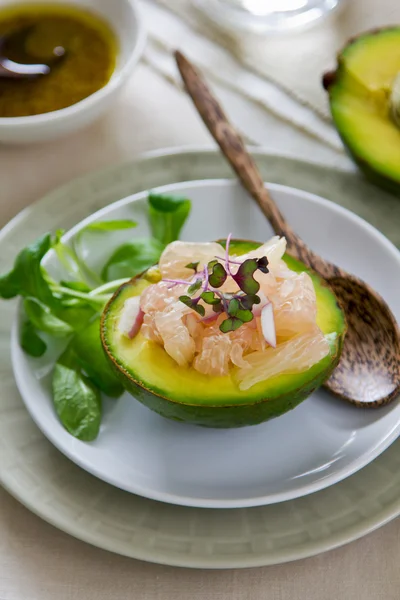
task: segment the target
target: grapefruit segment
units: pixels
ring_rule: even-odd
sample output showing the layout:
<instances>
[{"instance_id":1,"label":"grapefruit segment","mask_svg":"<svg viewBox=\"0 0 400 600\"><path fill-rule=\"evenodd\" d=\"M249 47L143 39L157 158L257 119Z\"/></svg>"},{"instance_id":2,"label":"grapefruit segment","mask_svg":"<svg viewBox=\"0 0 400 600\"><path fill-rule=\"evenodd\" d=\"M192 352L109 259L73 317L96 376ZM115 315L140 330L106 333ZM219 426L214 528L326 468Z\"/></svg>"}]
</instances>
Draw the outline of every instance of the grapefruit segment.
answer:
<instances>
[{"instance_id":1,"label":"grapefruit segment","mask_svg":"<svg viewBox=\"0 0 400 600\"><path fill-rule=\"evenodd\" d=\"M321 360L329 353L330 349L329 343L318 327L314 326L311 330L297 336L279 345L275 348L270 347L261 352L255 352L248 355L246 359L249 364L245 367L240 369L236 375L236 379L241 390L247 390L258 383L285 373L294 373L304 371L308 369Z\"/></svg>"},{"instance_id":2,"label":"grapefruit segment","mask_svg":"<svg viewBox=\"0 0 400 600\"><path fill-rule=\"evenodd\" d=\"M181 278L188 279L193 275L193 270L188 269L186 265L199 262L198 270L201 270L207 263L215 258L215 256L220 256L224 254L224 250L222 246L215 242L211 242L203 243L175 241L168 245L160 257L159 266L163 278L172 278L177 279Z\"/></svg>"}]
</instances>

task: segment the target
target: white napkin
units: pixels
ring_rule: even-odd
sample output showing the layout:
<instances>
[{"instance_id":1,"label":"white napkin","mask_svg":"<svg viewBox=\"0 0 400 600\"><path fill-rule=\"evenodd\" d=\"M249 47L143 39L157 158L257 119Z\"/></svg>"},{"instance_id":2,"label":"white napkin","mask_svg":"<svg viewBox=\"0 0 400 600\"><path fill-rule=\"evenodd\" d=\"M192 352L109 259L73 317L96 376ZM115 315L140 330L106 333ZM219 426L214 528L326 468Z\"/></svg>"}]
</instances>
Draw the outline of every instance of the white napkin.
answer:
<instances>
[{"instance_id":1,"label":"white napkin","mask_svg":"<svg viewBox=\"0 0 400 600\"><path fill-rule=\"evenodd\" d=\"M146 61L175 85L182 85L173 58L173 51L179 48L201 69L211 82L233 92L237 96L252 102L251 110L247 101L247 111L241 114L253 134L250 141L264 145L268 140L258 126L260 112L265 112L325 143L337 153L343 154L343 147L331 123L325 121L311 109L303 105L296 99L273 83L238 62L223 46L200 33L185 20L160 5L148 0L142 0L141 5L149 35L149 39L145 54ZM177 3L173 2L167 6L176 8ZM196 21L197 25L202 21Z\"/></svg>"},{"instance_id":2,"label":"white napkin","mask_svg":"<svg viewBox=\"0 0 400 600\"><path fill-rule=\"evenodd\" d=\"M158 0L158 2L173 11L204 36L215 41L221 46L225 47L238 62L278 85L290 95L296 98L302 103L314 109L322 118L329 119L329 111L325 93L321 85L321 75L335 65L335 55L348 39L368 29L387 25L400 24L400 0L342 0L341 9L330 18L301 33L292 33L284 35L272 36L226 32L222 33L220 29L208 19L202 18L200 12L193 7L192 0Z\"/></svg>"}]
</instances>

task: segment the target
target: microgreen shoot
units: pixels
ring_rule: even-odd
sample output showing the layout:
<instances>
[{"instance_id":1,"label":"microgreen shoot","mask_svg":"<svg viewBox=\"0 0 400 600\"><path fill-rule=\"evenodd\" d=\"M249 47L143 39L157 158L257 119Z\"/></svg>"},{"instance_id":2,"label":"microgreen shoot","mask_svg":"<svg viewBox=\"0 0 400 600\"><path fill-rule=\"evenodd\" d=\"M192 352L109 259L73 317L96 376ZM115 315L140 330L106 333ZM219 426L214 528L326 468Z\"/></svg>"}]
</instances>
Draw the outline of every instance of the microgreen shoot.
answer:
<instances>
[{"instance_id":1,"label":"microgreen shoot","mask_svg":"<svg viewBox=\"0 0 400 600\"><path fill-rule=\"evenodd\" d=\"M189 286L187 291L190 296L191 296L199 290L202 285L203 281L201 278L197 278L195 282Z\"/></svg>"},{"instance_id":2,"label":"microgreen shoot","mask_svg":"<svg viewBox=\"0 0 400 600\"><path fill-rule=\"evenodd\" d=\"M232 273L230 269L230 263L229 250L232 237L232 234L230 233L226 241L225 256L225 267L227 271L227 272L232 278Z\"/></svg>"},{"instance_id":3,"label":"microgreen shoot","mask_svg":"<svg viewBox=\"0 0 400 600\"><path fill-rule=\"evenodd\" d=\"M198 271L199 262L189 263L186 268L195 270L192 278L187 280L179 279L163 279L164 282L169 283L171 287L178 285L187 285L187 293L180 296L180 301L204 318L205 308L200 301L207 305L211 306L214 313L224 313L228 316L220 325L220 330L224 333L235 330L245 323L252 321L254 317L252 310L254 305L260 304L261 298L257 294L260 289L260 283L253 277L257 270L264 274L268 274L268 258L264 256L259 258L250 258L243 261L232 260L229 255L229 250L232 234L227 237L225 257L216 257L205 266L202 271ZM219 290L229 278L239 287L235 293L222 292ZM197 297L192 296L201 289Z\"/></svg>"},{"instance_id":4,"label":"microgreen shoot","mask_svg":"<svg viewBox=\"0 0 400 600\"><path fill-rule=\"evenodd\" d=\"M260 304L261 300L259 296L255 294L245 294L241 296L237 296L238 299L242 309L245 310L250 310L250 312L255 304Z\"/></svg>"},{"instance_id":5,"label":"microgreen shoot","mask_svg":"<svg viewBox=\"0 0 400 600\"><path fill-rule=\"evenodd\" d=\"M257 294L260 288L260 284L254 279L254 273L258 270L257 259L247 259L240 265L237 272L232 277L235 281L240 289L247 294L251 294L252 295Z\"/></svg>"},{"instance_id":6,"label":"microgreen shoot","mask_svg":"<svg viewBox=\"0 0 400 600\"><path fill-rule=\"evenodd\" d=\"M258 259L257 260L257 265L258 269L263 273L266 274L269 272L268 266L269 262L267 257L265 256Z\"/></svg>"},{"instance_id":7,"label":"microgreen shoot","mask_svg":"<svg viewBox=\"0 0 400 600\"><path fill-rule=\"evenodd\" d=\"M199 304L200 297L194 299L187 295L183 295L179 297L180 301L187 306L192 309L196 312L203 317L204 317L205 313L205 307Z\"/></svg>"},{"instance_id":8,"label":"microgreen shoot","mask_svg":"<svg viewBox=\"0 0 400 600\"><path fill-rule=\"evenodd\" d=\"M223 265L216 260L212 261L208 264L209 272L209 283L212 287L217 288L221 287L225 282L228 276L228 274Z\"/></svg>"},{"instance_id":9,"label":"microgreen shoot","mask_svg":"<svg viewBox=\"0 0 400 600\"><path fill-rule=\"evenodd\" d=\"M221 332L226 333L237 330L237 329L243 325L243 322L239 319L235 317L230 317L226 319L221 323L219 329L220 327Z\"/></svg>"},{"instance_id":10,"label":"microgreen shoot","mask_svg":"<svg viewBox=\"0 0 400 600\"><path fill-rule=\"evenodd\" d=\"M199 272L198 271L199 261L195 262L192 262L186 265L185 264L185 268L194 270L195 273Z\"/></svg>"},{"instance_id":11,"label":"microgreen shoot","mask_svg":"<svg viewBox=\"0 0 400 600\"><path fill-rule=\"evenodd\" d=\"M201 298L206 304L215 305L221 303L221 299L217 296L216 296L214 291L206 291L201 294Z\"/></svg>"}]
</instances>

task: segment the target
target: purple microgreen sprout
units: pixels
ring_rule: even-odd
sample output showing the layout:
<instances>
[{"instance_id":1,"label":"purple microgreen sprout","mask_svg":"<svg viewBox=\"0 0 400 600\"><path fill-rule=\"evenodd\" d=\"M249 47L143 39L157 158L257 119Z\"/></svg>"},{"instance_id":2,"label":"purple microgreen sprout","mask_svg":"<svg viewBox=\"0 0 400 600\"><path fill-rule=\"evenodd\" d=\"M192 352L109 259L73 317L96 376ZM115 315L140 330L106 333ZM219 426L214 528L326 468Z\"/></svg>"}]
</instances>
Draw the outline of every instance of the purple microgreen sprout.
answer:
<instances>
[{"instance_id":1,"label":"purple microgreen sprout","mask_svg":"<svg viewBox=\"0 0 400 600\"><path fill-rule=\"evenodd\" d=\"M261 299L258 293L260 285L253 276L257 270L265 274L269 272L268 265L268 258L264 256L258 259L254 258L247 259L241 262L230 258L229 251L232 235L230 233L226 242L225 257L216 257L211 261L199 272L198 267L200 262L191 262L185 266L195 272L189 280L177 279L163 279L163 281L170 284L169 289L177 285L187 285L187 294L178 297L181 302L199 314L205 320L213 320L211 315L205 318L205 307L200 303L200 299L207 305L211 306L214 313L224 313L228 316L220 325L220 330L224 333L237 330L240 326L254 319L253 306L261 303ZM218 290L226 281L229 276L234 280L239 289L236 293L224 293ZM231 271L231 265L240 265L235 274ZM198 297L190 297L200 290ZM218 261L223 261L224 265Z\"/></svg>"},{"instance_id":2,"label":"purple microgreen sprout","mask_svg":"<svg viewBox=\"0 0 400 600\"><path fill-rule=\"evenodd\" d=\"M229 302L228 309L228 315L231 316L236 316L236 315L240 308L239 302L236 298L232 298Z\"/></svg>"},{"instance_id":3,"label":"purple microgreen sprout","mask_svg":"<svg viewBox=\"0 0 400 600\"><path fill-rule=\"evenodd\" d=\"M226 270L231 277L233 276L232 273L230 269L230 263L229 250L232 237L232 234L230 233L227 238L226 242L225 259L225 264Z\"/></svg>"},{"instance_id":4,"label":"purple microgreen sprout","mask_svg":"<svg viewBox=\"0 0 400 600\"><path fill-rule=\"evenodd\" d=\"M162 279L162 282L170 283L171 284L170 288L171 288L177 285L185 285L187 286L189 282L188 280L173 279L169 279L165 278L167 279Z\"/></svg>"},{"instance_id":5,"label":"purple microgreen sprout","mask_svg":"<svg viewBox=\"0 0 400 600\"><path fill-rule=\"evenodd\" d=\"M228 313L229 299L229 294L224 294L218 291L215 291L215 294L220 298L223 309L223 311L218 311Z\"/></svg>"},{"instance_id":6,"label":"purple microgreen sprout","mask_svg":"<svg viewBox=\"0 0 400 600\"><path fill-rule=\"evenodd\" d=\"M234 260L231 258L229 258L229 264L239 265L243 263L240 261ZM220 261L225 261L226 259L225 257L215 256L215 259L222 260Z\"/></svg>"},{"instance_id":7,"label":"purple microgreen sprout","mask_svg":"<svg viewBox=\"0 0 400 600\"><path fill-rule=\"evenodd\" d=\"M267 257L265 256L258 259L257 260L257 267L262 273L267 274L269 271L268 266L269 262Z\"/></svg>"},{"instance_id":8,"label":"purple microgreen sprout","mask_svg":"<svg viewBox=\"0 0 400 600\"><path fill-rule=\"evenodd\" d=\"M196 298L190 298L192 297L185 295L183 295L179 297L180 301L187 306L192 309L196 312L201 316L204 317L205 315L205 307L200 304L199 303L200 297Z\"/></svg>"},{"instance_id":9,"label":"purple microgreen sprout","mask_svg":"<svg viewBox=\"0 0 400 600\"><path fill-rule=\"evenodd\" d=\"M218 288L222 286L225 282L228 276L228 274L223 265L216 260L209 262L208 266L211 271L209 275L209 284L214 288Z\"/></svg>"},{"instance_id":10,"label":"purple microgreen sprout","mask_svg":"<svg viewBox=\"0 0 400 600\"><path fill-rule=\"evenodd\" d=\"M224 333L228 331L234 331L246 322L250 322L254 317L250 310L242 310L240 307L240 301L236 298L232 298L229 303L228 310L228 318L223 321L220 326L220 330Z\"/></svg>"},{"instance_id":11,"label":"purple microgreen sprout","mask_svg":"<svg viewBox=\"0 0 400 600\"><path fill-rule=\"evenodd\" d=\"M219 313L224 311L224 307L222 301L220 297L218 297L217 292L211 291L206 291L201 294L201 299L207 304L211 305L214 313Z\"/></svg>"},{"instance_id":12,"label":"purple microgreen sprout","mask_svg":"<svg viewBox=\"0 0 400 600\"><path fill-rule=\"evenodd\" d=\"M196 275L198 271L199 261L195 262L192 262L186 265L185 264L185 268L194 270L194 271Z\"/></svg>"},{"instance_id":13,"label":"purple microgreen sprout","mask_svg":"<svg viewBox=\"0 0 400 600\"><path fill-rule=\"evenodd\" d=\"M249 310L240 310L242 309L238 310L235 316L235 317L239 319L244 323L250 322L251 321L255 318L254 317L253 313Z\"/></svg>"},{"instance_id":14,"label":"purple microgreen sprout","mask_svg":"<svg viewBox=\"0 0 400 600\"><path fill-rule=\"evenodd\" d=\"M257 294L260 288L260 284L254 279L254 273L258 270L257 259L246 259L240 266L236 274L232 275L232 277L235 281L240 289L246 294L250 294L252 295Z\"/></svg>"},{"instance_id":15,"label":"purple microgreen sprout","mask_svg":"<svg viewBox=\"0 0 400 600\"><path fill-rule=\"evenodd\" d=\"M243 325L243 322L239 319L235 317L231 317L226 319L220 324L219 328L222 333L227 333L231 331L235 331L236 330Z\"/></svg>"},{"instance_id":16,"label":"purple microgreen sprout","mask_svg":"<svg viewBox=\"0 0 400 600\"><path fill-rule=\"evenodd\" d=\"M248 294L246 295L238 295L236 296L239 300L242 309L245 310L252 310L253 306L256 304L260 304L261 300L259 296L255 294Z\"/></svg>"},{"instance_id":17,"label":"purple microgreen sprout","mask_svg":"<svg viewBox=\"0 0 400 600\"><path fill-rule=\"evenodd\" d=\"M209 274L208 267L206 266L204 266L203 273L203 281L204 279L203 288L203 292L205 292L208 290L209 286Z\"/></svg>"},{"instance_id":18,"label":"purple microgreen sprout","mask_svg":"<svg viewBox=\"0 0 400 600\"><path fill-rule=\"evenodd\" d=\"M197 278L195 282L188 287L187 292L190 296L191 296L201 288L203 284L203 279L201 278Z\"/></svg>"},{"instance_id":19,"label":"purple microgreen sprout","mask_svg":"<svg viewBox=\"0 0 400 600\"><path fill-rule=\"evenodd\" d=\"M206 304L213 305L217 304L221 302L221 300L217 295L216 297L216 292L212 291L206 291L201 294L201 298Z\"/></svg>"},{"instance_id":20,"label":"purple microgreen sprout","mask_svg":"<svg viewBox=\"0 0 400 600\"><path fill-rule=\"evenodd\" d=\"M223 302L220 299L220 301L212 306L213 312L218 313L222 313L225 309Z\"/></svg>"}]
</instances>

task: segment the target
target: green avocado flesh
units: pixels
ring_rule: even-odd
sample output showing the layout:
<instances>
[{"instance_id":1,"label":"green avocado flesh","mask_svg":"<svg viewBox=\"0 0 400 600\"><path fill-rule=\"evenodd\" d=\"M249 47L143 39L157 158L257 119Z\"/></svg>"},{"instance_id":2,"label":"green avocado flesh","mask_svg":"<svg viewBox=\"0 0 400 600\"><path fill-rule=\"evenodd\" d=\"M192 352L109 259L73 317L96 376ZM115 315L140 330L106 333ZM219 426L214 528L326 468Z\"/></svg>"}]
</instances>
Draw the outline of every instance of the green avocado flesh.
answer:
<instances>
[{"instance_id":1,"label":"green avocado flesh","mask_svg":"<svg viewBox=\"0 0 400 600\"><path fill-rule=\"evenodd\" d=\"M141 294L150 283L144 277L135 279L121 287L108 304L103 314L101 332L104 349L126 389L146 406L167 418L210 427L236 427L260 423L284 413L298 405L326 380L339 361L346 326L343 313L337 304L336 298L316 274L312 273L301 263L285 254L284 260L291 269L297 272L308 271L312 277L317 296L318 314L317 323L330 342L330 354L307 371L294 374L284 374L260 383L245 391L240 390L234 380L234 368L229 376L217 377L203 375L193 368L181 368L165 351L161 346L144 338L140 333L132 341L119 332L117 326L124 303L129 297ZM236 241L231 243L231 254L242 254L258 247L257 243Z\"/></svg>"},{"instance_id":2,"label":"green avocado flesh","mask_svg":"<svg viewBox=\"0 0 400 600\"><path fill-rule=\"evenodd\" d=\"M325 84L328 89L333 120L344 143L359 166L370 179L400 196L400 129L392 117L391 94L395 78L400 72L400 28L387 28L363 34L348 44L338 57L338 68ZM397 111L400 115L400 104Z\"/></svg>"}]
</instances>

